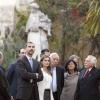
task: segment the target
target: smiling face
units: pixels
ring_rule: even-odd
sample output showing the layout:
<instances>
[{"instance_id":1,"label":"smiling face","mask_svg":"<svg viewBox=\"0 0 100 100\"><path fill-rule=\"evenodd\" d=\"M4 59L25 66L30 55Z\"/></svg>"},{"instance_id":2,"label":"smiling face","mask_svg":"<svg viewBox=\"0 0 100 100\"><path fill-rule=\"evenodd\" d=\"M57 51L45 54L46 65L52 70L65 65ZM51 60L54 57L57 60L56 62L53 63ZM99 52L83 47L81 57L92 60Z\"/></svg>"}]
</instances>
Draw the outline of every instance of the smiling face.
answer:
<instances>
[{"instance_id":1,"label":"smiling face","mask_svg":"<svg viewBox=\"0 0 100 100\"><path fill-rule=\"evenodd\" d=\"M60 61L58 54L54 53L53 52L50 56L51 64L52 67L55 67L59 65L59 61Z\"/></svg>"},{"instance_id":2,"label":"smiling face","mask_svg":"<svg viewBox=\"0 0 100 100\"><path fill-rule=\"evenodd\" d=\"M44 58L42 62L41 62L43 67L47 67L46 68L50 66L50 59L51 58L48 57Z\"/></svg>"},{"instance_id":3,"label":"smiling face","mask_svg":"<svg viewBox=\"0 0 100 100\"><path fill-rule=\"evenodd\" d=\"M84 67L90 69L88 68L96 67L97 60L95 56L89 55L88 55L85 60L84 63Z\"/></svg>"},{"instance_id":4,"label":"smiling face","mask_svg":"<svg viewBox=\"0 0 100 100\"><path fill-rule=\"evenodd\" d=\"M76 62L72 60L69 60L66 64L65 66L66 72L70 73L73 72L77 72L78 71Z\"/></svg>"},{"instance_id":5,"label":"smiling face","mask_svg":"<svg viewBox=\"0 0 100 100\"><path fill-rule=\"evenodd\" d=\"M75 66L74 62L70 61L72 62L69 62L68 67L69 72L71 70L73 70L74 72Z\"/></svg>"},{"instance_id":6,"label":"smiling face","mask_svg":"<svg viewBox=\"0 0 100 100\"><path fill-rule=\"evenodd\" d=\"M86 58L84 64L85 68L92 68L93 66L93 64L92 64L90 59L88 58Z\"/></svg>"},{"instance_id":7,"label":"smiling face","mask_svg":"<svg viewBox=\"0 0 100 100\"><path fill-rule=\"evenodd\" d=\"M46 70L49 66L50 68L50 57L46 55L44 55L41 57L40 64L41 62L41 67L46 68Z\"/></svg>"}]
</instances>

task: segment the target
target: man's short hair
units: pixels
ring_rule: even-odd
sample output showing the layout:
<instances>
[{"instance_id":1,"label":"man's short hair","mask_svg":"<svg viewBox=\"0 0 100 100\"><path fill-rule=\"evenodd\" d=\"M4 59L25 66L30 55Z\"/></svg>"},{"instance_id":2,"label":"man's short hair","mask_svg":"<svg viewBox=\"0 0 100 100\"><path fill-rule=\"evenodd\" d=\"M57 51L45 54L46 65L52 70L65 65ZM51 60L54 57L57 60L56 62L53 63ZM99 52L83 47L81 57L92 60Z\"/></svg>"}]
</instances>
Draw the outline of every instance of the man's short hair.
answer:
<instances>
[{"instance_id":1,"label":"man's short hair","mask_svg":"<svg viewBox=\"0 0 100 100\"><path fill-rule=\"evenodd\" d=\"M86 59L90 59L88 60L96 67L97 60L95 56L91 55L88 55Z\"/></svg>"},{"instance_id":2,"label":"man's short hair","mask_svg":"<svg viewBox=\"0 0 100 100\"><path fill-rule=\"evenodd\" d=\"M59 57L58 53L54 52L50 54L50 58L55 57L59 58Z\"/></svg>"},{"instance_id":3,"label":"man's short hair","mask_svg":"<svg viewBox=\"0 0 100 100\"><path fill-rule=\"evenodd\" d=\"M45 52L50 52L49 49L43 49L42 51L41 49L41 54L45 54Z\"/></svg>"},{"instance_id":4,"label":"man's short hair","mask_svg":"<svg viewBox=\"0 0 100 100\"><path fill-rule=\"evenodd\" d=\"M25 46L26 48L28 43L34 44L34 43L30 41L26 43Z\"/></svg>"}]
</instances>

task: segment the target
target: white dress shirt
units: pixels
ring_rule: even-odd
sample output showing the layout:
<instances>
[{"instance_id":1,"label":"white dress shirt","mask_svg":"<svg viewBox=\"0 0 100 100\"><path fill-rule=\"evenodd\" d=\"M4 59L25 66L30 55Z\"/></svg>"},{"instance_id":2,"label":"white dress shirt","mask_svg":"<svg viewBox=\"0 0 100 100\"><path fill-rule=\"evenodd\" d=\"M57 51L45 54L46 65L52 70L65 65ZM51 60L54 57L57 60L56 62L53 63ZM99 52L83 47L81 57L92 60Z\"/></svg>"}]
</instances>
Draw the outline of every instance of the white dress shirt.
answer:
<instances>
[{"instance_id":1,"label":"white dress shirt","mask_svg":"<svg viewBox=\"0 0 100 100\"><path fill-rule=\"evenodd\" d=\"M52 91L55 92L57 91L57 80L56 71L56 67L54 67L50 70L52 70Z\"/></svg>"}]
</instances>

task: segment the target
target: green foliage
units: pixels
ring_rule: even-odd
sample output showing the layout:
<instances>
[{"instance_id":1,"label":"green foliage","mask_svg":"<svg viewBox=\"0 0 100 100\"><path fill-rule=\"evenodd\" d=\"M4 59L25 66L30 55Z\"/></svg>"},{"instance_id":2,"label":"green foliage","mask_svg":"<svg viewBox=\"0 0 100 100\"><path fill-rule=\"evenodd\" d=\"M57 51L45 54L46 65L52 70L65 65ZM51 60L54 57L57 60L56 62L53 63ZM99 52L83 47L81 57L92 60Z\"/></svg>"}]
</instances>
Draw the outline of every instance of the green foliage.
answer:
<instances>
[{"instance_id":1,"label":"green foliage","mask_svg":"<svg viewBox=\"0 0 100 100\"><path fill-rule=\"evenodd\" d=\"M76 43L77 44L80 38L80 31L81 29L79 25L81 24L74 21L78 19L73 20L74 18L74 16L70 15L73 13L71 13L73 8L77 8L77 4L81 1L79 0L37 0L37 1L39 4L42 11L48 15L50 15L48 16L52 19L52 23L54 26L52 28L52 33L58 34L58 33L59 31L61 35L62 36L58 36L58 39L55 35L51 35L53 36L49 39L50 46L52 49L52 51L56 51L55 50L61 54L63 57L64 55L62 53L63 50L63 53L66 48L67 45L67 47L69 46ZM62 34L63 35L65 34L64 38L63 38ZM66 47L63 47L64 46ZM68 51L67 52L68 54Z\"/></svg>"},{"instance_id":2,"label":"green foliage","mask_svg":"<svg viewBox=\"0 0 100 100\"><path fill-rule=\"evenodd\" d=\"M55 0L37 0L38 3L40 7L41 11L42 11L49 16L50 19L52 19L52 21L56 20L57 17L59 13L59 9L56 5L54 1Z\"/></svg>"},{"instance_id":3,"label":"green foliage","mask_svg":"<svg viewBox=\"0 0 100 100\"><path fill-rule=\"evenodd\" d=\"M91 36L96 36L97 33L100 33L100 0L91 0L91 2L89 6L89 10L87 14L86 19L84 26L85 30L84 28L86 35Z\"/></svg>"},{"instance_id":4,"label":"green foliage","mask_svg":"<svg viewBox=\"0 0 100 100\"><path fill-rule=\"evenodd\" d=\"M68 4L72 9L73 6L78 4L80 0L68 0Z\"/></svg>"},{"instance_id":5,"label":"green foliage","mask_svg":"<svg viewBox=\"0 0 100 100\"><path fill-rule=\"evenodd\" d=\"M16 51L13 49L6 49L8 50L4 50L4 61L3 65L6 70L9 64L14 62L16 58Z\"/></svg>"},{"instance_id":6,"label":"green foliage","mask_svg":"<svg viewBox=\"0 0 100 100\"><path fill-rule=\"evenodd\" d=\"M59 44L59 39L57 37L56 35L55 37L54 33L52 37L48 37L50 49L51 53L52 51L55 52L53 51L59 52L59 48L58 50L59 46L60 42ZM51 43L51 41L52 41L52 42Z\"/></svg>"},{"instance_id":7,"label":"green foliage","mask_svg":"<svg viewBox=\"0 0 100 100\"><path fill-rule=\"evenodd\" d=\"M4 63L4 68L8 68L6 67L11 63L12 63L17 59L18 55L17 56L19 49L24 47L25 42L20 36L18 33L18 32L22 26L26 26L27 19L28 17L27 12L16 12L17 14L17 18L16 29L14 33L11 34L13 35L9 38L4 39L4 46L3 50L5 59L3 60L5 60Z\"/></svg>"},{"instance_id":8,"label":"green foliage","mask_svg":"<svg viewBox=\"0 0 100 100\"><path fill-rule=\"evenodd\" d=\"M12 63L17 59L18 55L19 49L24 47L25 41L20 38L18 34L15 34L13 33L12 41L8 40L10 39L5 39L4 42L4 47L3 51L5 59L4 60L4 68L7 68L10 63Z\"/></svg>"},{"instance_id":9,"label":"green foliage","mask_svg":"<svg viewBox=\"0 0 100 100\"><path fill-rule=\"evenodd\" d=\"M95 3L90 3L90 8L89 5L88 0L85 0L85 2L82 2L82 0L37 0L38 5L39 4L41 11L42 11L49 16L49 17L52 21L52 33L53 33L51 37L48 37L50 48L51 52L54 51L58 52L60 55L65 57L65 58L69 56L70 54L75 53L79 54L83 56L83 50L86 46L87 45L83 43L80 47L77 47L78 44L80 40L80 37L82 40L82 35L79 33L84 33L83 36L89 35L95 35L98 33L100 33L100 25L100 3L96 3L99 2L100 2L100 0L89 0ZM28 16L27 12L17 12L17 20L15 33L13 33L12 45L4 49L5 54L4 54L6 58L5 61L4 65L5 67L6 68L8 64L15 60L17 57L17 50L24 46L25 42L19 35L18 33L21 27L26 25L27 20ZM85 26L85 30L87 31L83 32L82 22L83 23L82 17L87 15ZM79 12L79 16L73 16L72 11L75 8L76 11ZM7 41L9 44L9 40L6 40L6 43L8 46ZM97 41L99 41L99 37L97 35ZM64 46L66 47L62 48L60 48ZM88 7L89 8L89 12L88 9ZM59 32L60 36L58 34ZM64 57L60 58L62 59ZM88 14L87 13L88 10ZM74 13L76 13L75 11ZM62 54L63 52L63 56ZM63 36L64 35L66 36ZM62 38L63 37L65 38ZM88 46L88 43L87 44Z\"/></svg>"},{"instance_id":10,"label":"green foliage","mask_svg":"<svg viewBox=\"0 0 100 100\"><path fill-rule=\"evenodd\" d=\"M77 6L77 7L79 11L79 15L82 16L86 16L87 13L89 9L89 4L87 0L83 2L80 2Z\"/></svg>"},{"instance_id":11,"label":"green foliage","mask_svg":"<svg viewBox=\"0 0 100 100\"><path fill-rule=\"evenodd\" d=\"M28 14L27 16L26 12L22 11L24 12L15 12L17 13L17 17L16 30L17 32L22 26L26 26L27 18L28 20Z\"/></svg>"}]
</instances>

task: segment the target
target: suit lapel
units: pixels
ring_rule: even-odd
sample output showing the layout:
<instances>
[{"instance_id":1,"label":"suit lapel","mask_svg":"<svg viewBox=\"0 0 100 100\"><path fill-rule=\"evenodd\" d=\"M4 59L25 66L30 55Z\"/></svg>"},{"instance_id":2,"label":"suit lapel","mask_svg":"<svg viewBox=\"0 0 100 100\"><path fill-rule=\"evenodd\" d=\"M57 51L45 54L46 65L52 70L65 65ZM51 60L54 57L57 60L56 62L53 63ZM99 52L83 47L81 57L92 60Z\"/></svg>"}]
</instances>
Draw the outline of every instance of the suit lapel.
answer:
<instances>
[{"instance_id":1,"label":"suit lapel","mask_svg":"<svg viewBox=\"0 0 100 100\"><path fill-rule=\"evenodd\" d=\"M95 67L93 67L86 78L84 78L84 75L86 71L86 69L82 72L81 77L81 78L86 79L90 79L90 78L92 75L95 69Z\"/></svg>"},{"instance_id":2,"label":"suit lapel","mask_svg":"<svg viewBox=\"0 0 100 100\"><path fill-rule=\"evenodd\" d=\"M84 78L84 75L86 71L86 69L84 69L80 75L79 79L80 77L80 79Z\"/></svg>"},{"instance_id":3,"label":"suit lapel","mask_svg":"<svg viewBox=\"0 0 100 100\"><path fill-rule=\"evenodd\" d=\"M95 70L95 67L93 67L89 73L88 77L86 77L90 79L93 74Z\"/></svg>"},{"instance_id":4,"label":"suit lapel","mask_svg":"<svg viewBox=\"0 0 100 100\"><path fill-rule=\"evenodd\" d=\"M33 67L32 65L33 69L33 72L36 72L36 63L34 59L32 59L33 61Z\"/></svg>"},{"instance_id":5,"label":"suit lapel","mask_svg":"<svg viewBox=\"0 0 100 100\"><path fill-rule=\"evenodd\" d=\"M32 69L30 64L26 56L24 56L24 60L26 67L27 70L31 72L32 72Z\"/></svg>"},{"instance_id":6,"label":"suit lapel","mask_svg":"<svg viewBox=\"0 0 100 100\"><path fill-rule=\"evenodd\" d=\"M59 68L56 67L56 78L57 82L56 80L57 84L57 89L58 87L58 86L60 75L59 76L60 72L59 74Z\"/></svg>"}]
</instances>

